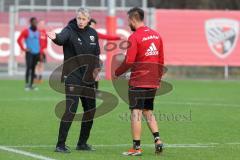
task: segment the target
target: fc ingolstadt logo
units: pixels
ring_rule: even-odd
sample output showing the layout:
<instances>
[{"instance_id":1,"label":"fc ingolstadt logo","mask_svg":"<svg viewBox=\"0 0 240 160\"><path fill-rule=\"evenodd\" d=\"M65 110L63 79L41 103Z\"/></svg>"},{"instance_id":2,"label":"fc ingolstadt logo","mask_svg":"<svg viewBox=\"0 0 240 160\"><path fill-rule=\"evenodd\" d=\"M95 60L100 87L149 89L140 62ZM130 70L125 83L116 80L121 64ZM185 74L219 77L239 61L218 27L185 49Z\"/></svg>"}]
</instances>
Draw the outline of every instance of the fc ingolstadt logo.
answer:
<instances>
[{"instance_id":1,"label":"fc ingolstadt logo","mask_svg":"<svg viewBox=\"0 0 240 160\"><path fill-rule=\"evenodd\" d=\"M234 49L236 45L238 40L239 30L239 22L235 20L229 19L212 19L205 22L205 30L207 38L208 44L210 47L213 53L219 57L220 58L225 58L230 54L231 54Z\"/></svg>"}]
</instances>

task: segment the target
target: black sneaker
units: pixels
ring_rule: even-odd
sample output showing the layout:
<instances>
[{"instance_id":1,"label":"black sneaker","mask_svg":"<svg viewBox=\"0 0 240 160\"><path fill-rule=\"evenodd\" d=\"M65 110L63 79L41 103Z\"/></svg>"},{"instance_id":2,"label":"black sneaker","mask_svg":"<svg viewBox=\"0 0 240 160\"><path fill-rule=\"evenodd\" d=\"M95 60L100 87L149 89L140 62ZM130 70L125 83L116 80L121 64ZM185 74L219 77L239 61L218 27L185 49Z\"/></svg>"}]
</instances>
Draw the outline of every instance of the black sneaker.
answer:
<instances>
[{"instance_id":1,"label":"black sneaker","mask_svg":"<svg viewBox=\"0 0 240 160\"><path fill-rule=\"evenodd\" d=\"M155 153L158 154L162 153L163 151L163 144L155 144Z\"/></svg>"},{"instance_id":2,"label":"black sneaker","mask_svg":"<svg viewBox=\"0 0 240 160\"><path fill-rule=\"evenodd\" d=\"M55 152L66 153L71 153L70 149L66 146L60 147L59 145L57 148L56 146Z\"/></svg>"},{"instance_id":3,"label":"black sneaker","mask_svg":"<svg viewBox=\"0 0 240 160\"><path fill-rule=\"evenodd\" d=\"M88 144L80 144L82 145L77 145L76 150L83 151L94 151L97 149L92 148L92 146Z\"/></svg>"}]
</instances>

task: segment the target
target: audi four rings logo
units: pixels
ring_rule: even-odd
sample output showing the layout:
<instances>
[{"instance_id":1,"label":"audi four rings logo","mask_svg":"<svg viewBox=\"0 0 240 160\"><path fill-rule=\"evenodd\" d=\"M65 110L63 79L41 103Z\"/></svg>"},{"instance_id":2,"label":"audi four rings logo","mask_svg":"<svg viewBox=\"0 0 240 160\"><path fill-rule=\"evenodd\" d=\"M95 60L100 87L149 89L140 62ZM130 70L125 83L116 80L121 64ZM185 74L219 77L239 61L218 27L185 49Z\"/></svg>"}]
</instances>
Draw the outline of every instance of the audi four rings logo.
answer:
<instances>
[{"instance_id":1,"label":"audi four rings logo","mask_svg":"<svg viewBox=\"0 0 240 160\"><path fill-rule=\"evenodd\" d=\"M224 19L220 18L222 19L213 19L206 21L205 26L206 35L208 43L209 46L213 53L220 58L225 58L232 53L233 49L234 50L238 40L239 32L239 22L235 20L229 19Z\"/></svg>"}]
</instances>

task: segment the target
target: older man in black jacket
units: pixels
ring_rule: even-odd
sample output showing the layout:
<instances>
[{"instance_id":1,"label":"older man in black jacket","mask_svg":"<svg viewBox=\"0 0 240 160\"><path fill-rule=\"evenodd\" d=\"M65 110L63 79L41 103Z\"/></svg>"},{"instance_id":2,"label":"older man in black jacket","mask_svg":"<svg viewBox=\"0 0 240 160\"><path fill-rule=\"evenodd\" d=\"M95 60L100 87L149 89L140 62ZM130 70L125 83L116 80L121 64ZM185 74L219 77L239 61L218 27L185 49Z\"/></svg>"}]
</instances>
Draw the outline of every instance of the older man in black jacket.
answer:
<instances>
[{"instance_id":1,"label":"older man in black jacket","mask_svg":"<svg viewBox=\"0 0 240 160\"><path fill-rule=\"evenodd\" d=\"M63 46L64 58L64 63L63 67L62 78L65 84L66 100L66 109L64 114L61 120L59 131L58 141L56 147L56 152L66 153L70 153L69 149L65 144L69 130L73 120L78 107L79 99L81 100L84 112L81 127L79 139L76 149L79 150L85 150L90 151L94 150L91 146L86 143L89 137L91 128L92 128L94 115L96 106L96 102L94 88L94 79L96 74L99 70L99 62L98 60L100 52L100 49L98 41L98 36L95 30L88 26L88 24L90 17L88 10L81 8L77 12L77 17L71 20L68 24L59 34L52 32L47 32L48 36L55 44ZM84 93L77 94L72 92L78 88L77 86L85 86L84 92L89 88L89 93L84 94ZM89 60L89 56L96 57L93 60ZM92 72L90 78L86 72ZM89 67L94 69L89 71ZM67 63L70 59L71 63ZM83 64L85 61L86 65ZM86 113L88 115L84 115Z\"/></svg>"}]
</instances>

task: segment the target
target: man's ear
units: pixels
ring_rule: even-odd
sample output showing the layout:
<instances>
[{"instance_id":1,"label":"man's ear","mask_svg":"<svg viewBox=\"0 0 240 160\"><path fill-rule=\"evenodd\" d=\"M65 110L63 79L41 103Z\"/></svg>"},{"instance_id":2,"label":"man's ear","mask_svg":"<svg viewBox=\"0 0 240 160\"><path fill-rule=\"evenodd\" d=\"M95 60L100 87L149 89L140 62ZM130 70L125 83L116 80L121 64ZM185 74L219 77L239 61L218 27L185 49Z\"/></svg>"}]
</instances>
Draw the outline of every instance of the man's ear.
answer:
<instances>
[{"instance_id":1,"label":"man's ear","mask_svg":"<svg viewBox=\"0 0 240 160\"><path fill-rule=\"evenodd\" d=\"M139 22L135 19L132 19L132 22L135 24Z\"/></svg>"},{"instance_id":2,"label":"man's ear","mask_svg":"<svg viewBox=\"0 0 240 160\"><path fill-rule=\"evenodd\" d=\"M136 22L136 20L131 18L132 19L129 19L132 24L135 24Z\"/></svg>"}]
</instances>

